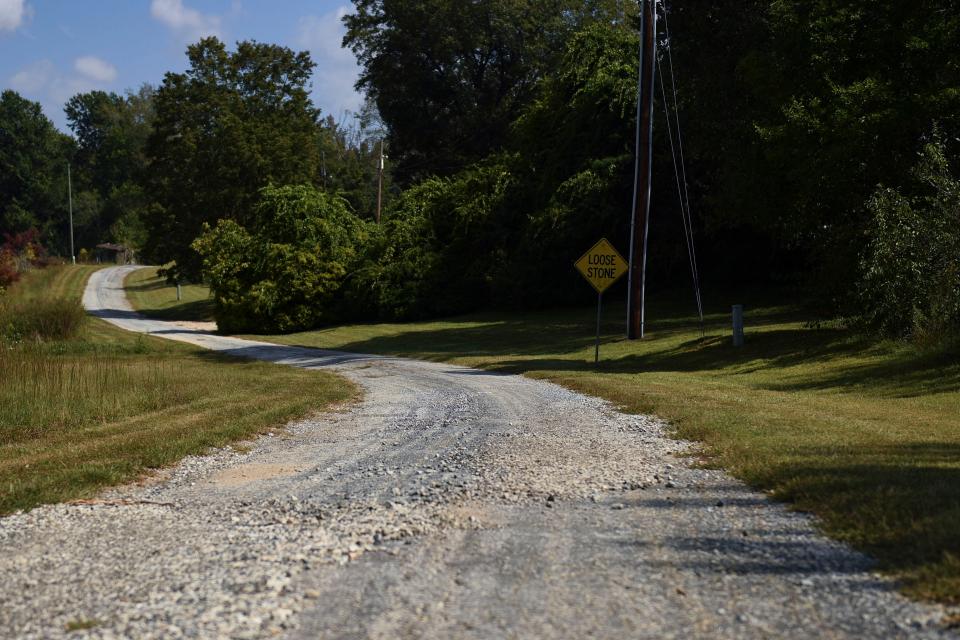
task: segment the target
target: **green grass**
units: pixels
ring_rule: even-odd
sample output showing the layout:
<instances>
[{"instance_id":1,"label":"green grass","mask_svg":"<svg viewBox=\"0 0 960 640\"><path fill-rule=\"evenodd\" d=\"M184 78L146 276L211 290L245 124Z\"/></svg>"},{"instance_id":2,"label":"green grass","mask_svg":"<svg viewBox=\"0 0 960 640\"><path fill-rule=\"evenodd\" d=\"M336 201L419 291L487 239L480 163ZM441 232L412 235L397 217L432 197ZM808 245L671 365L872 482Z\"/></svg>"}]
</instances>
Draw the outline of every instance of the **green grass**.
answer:
<instances>
[{"instance_id":1,"label":"green grass","mask_svg":"<svg viewBox=\"0 0 960 640\"><path fill-rule=\"evenodd\" d=\"M635 343L622 338L624 306L608 306L604 316L601 367L593 368L594 308L521 314L482 314L422 323L352 325L299 334L266 337L279 343L407 356L540 377L612 401L630 411L656 414L670 420L679 436L701 442L709 460L772 495L818 515L826 532L876 556L883 570L902 579L905 589L915 596L960 603L960 363L956 351L918 352L908 345L867 341L839 328L806 328L807 317L796 307L767 304L747 309L747 346L737 350L730 345L728 305L714 306L702 339L694 321L678 305L653 302L649 338Z\"/></svg>"},{"instance_id":2,"label":"green grass","mask_svg":"<svg viewBox=\"0 0 960 640\"><path fill-rule=\"evenodd\" d=\"M225 357L194 347L125 332L98 319L86 318L75 339L49 342L0 343L0 514L48 503L93 496L100 488L135 479L148 470L169 465L186 455L198 453L280 427L288 421L354 396L355 388L344 379L325 372L309 371ZM77 300L93 267L56 267L30 273L4 296L22 302L55 299Z\"/></svg>"},{"instance_id":3,"label":"green grass","mask_svg":"<svg viewBox=\"0 0 960 640\"><path fill-rule=\"evenodd\" d=\"M65 626L65 630L68 632L93 629L101 623L97 620L78 619L68 622Z\"/></svg>"},{"instance_id":4,"label":"green grass","mask_svg":"<svg viewBox=\"0 0 960 640\"><path fill-rule=\"evenodd\" d=\"M167 283L165 279L157 275L157 267L147 267L128 274L125 284L128 298L133 308L149 317L165 320L212 321L214 304L208 288L201 284L187 284L181 286L181 300L177 300L176 287Z\"/></svg>"}]
</instances>

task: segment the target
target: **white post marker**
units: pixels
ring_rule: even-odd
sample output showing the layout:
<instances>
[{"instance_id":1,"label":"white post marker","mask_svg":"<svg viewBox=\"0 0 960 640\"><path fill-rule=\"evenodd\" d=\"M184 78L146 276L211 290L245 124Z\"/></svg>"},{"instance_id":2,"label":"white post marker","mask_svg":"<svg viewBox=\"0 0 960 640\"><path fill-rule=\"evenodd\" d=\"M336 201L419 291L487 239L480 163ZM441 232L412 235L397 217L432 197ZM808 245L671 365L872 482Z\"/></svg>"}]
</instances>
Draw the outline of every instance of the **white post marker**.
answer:
<instances>
[{"instance_id":1,"label":"white post marker","mask_svg":"<svg viewBox=\"0 0 960 640\"><path fill-rule=\"evenodd\" d=\"M629 266L627 262L605 238L598 242L579 259L575 263L575 267L583 276L598 292L598 301L595 350L595 364L599 363L600 328L602 301L603 292L613 284L621 277L627 273Z\"/></svg>"},{"instance_id":2,"label":"white post marker","mask_svg":"<svg viewBox=\"0 0 960 640\"><path fill-rule=\"evenodd\" d=\"M70 224L70 242L71 264L76 264L76 257L74 243L74 231L72 207L72 191L71 168L69 162L67 164L68 190L69 224Z\"/></svg>"},{"instance_id":3,"label":"white post marker","mask_svg":"<svg viewBox=\"0 0 960 640\"><path fill-rule=\"evenodd\" d=\"M733 347L742 347L744 343L744 326L743 305L738 304L732 306L733 334Z\"/></svg>"}]
</instances>

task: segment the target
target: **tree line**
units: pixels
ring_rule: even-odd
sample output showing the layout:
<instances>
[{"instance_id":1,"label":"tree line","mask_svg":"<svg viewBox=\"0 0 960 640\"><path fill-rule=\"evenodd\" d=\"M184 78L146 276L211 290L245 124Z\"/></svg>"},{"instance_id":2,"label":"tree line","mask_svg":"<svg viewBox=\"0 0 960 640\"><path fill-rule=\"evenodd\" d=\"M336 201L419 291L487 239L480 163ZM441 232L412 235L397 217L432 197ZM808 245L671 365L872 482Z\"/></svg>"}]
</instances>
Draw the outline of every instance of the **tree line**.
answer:
<instances>
[{"instance_id":1,"label":"tree line","mask_svg":"<svg viewBox=\"0 0 960 640\"><path fill-rule=\"evenodd\" d=\"M482 0L465 4L438 0L355 0L345 40L363 69L358 85L367 97L366 119L352 130L322 117L309 99L310 55L273 45L242 42L232 52L214 38L190 46L187 72L167 75L160 86L125 96L86 94L67 104L73 140L44 125L38 108L5 91L0 111L4 176L0 194L4 229L37 227L55 250L63 251L60 161L69 155L77 163L81 194L77 206L90 238L129 239L176 278L210 281L223 327L250 330L294 330L350 318L402 319L494 307L526 307L575 303L584 300L570 262L601 235L625 249L632 184L638 38L635 2L623 0ZM809 292L823 311L888 335L938 337L960 329L960 184L956 176L960 129L960 17L950 0L908 3L891 0L704 0L693 4L666 3L661 35L662 73L674 70L704 287L749 283L786 283ZM658 97L650 264L652 286L690 286L662 99ZM382 130L389 154L384 221L373 225L377 147Z\"/></svg>"}]
</instances>

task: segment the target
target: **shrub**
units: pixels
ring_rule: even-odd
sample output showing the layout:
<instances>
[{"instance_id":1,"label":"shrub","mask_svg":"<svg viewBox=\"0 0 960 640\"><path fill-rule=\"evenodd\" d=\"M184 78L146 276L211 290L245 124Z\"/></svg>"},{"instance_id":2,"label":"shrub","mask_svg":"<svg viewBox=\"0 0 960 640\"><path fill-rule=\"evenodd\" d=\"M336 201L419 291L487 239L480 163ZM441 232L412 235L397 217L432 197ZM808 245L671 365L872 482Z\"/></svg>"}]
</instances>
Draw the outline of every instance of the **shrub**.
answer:
<instances>
[{"instance_id":1,"label":"shrub","mask_svg":"<svg viewBox=\"0 0 960 640\"><path fill-rule=\"evenodd\" d=\"M366 224L351 212L342 198L319 191L310 186L264 187L255 212L255 224L248 229L231 220L220 220L215 228L205 225L203 234L192 244L202 258L204 274L214 296L216 319L221 330L232 332L284 332L309 329L338 318L341 287L345 279L360 263L368 232Z\"/></svg>"},{"instance_id":2,"label":"shrub","mask_svg":"<svg viewBox=\"0 0 960 640\"><path fill-rule=\"evenodd\" d=\"M862 321L873 329L892 337L910 337L927 342L937 342L960 331L960 180L952 176L941 142L935 141L925 146L919 162L913 171L914 184L911 193L885 188L879 188L867 205L873 217L867 234L868 240L861 262L862 277L860 283L861 298L864 309Z\"/></svg>"},{"instance_id":3,"label":"shrub","mask_svg":"<svg viewBox=\"0 0 960 640\"><path fill-rule=\"evenodd\" d=\"M466 169L450 178L431 178L407 190L396 202L371 240L365 263L348 282L347 295L353 312L388 320L411 319L434 315L447 315L479 308L491 302L493 275L504 261L505 251L517 234L510 222L524 219L515 208L507 206L509 190L515 182L508 168L496 160Z\"/></svg>"},{"instance_id":4,"label":"shrub","mask_svg":"<svg viewBox=\"0 0 960 640\"><path fill-rule=\"evenodd\" d=\"M39 241L39 232L35 229L30 229L21 233L15 234L4 234L4 242L0 247L0 287L6 287L17 281L20 275L32 267L45 266L48 262L47 252Z\"/></svg>"},{"instance_id":5,"label":"shrub","mask_svg":"<svg viewBox=\"0 0 960 640\"><path fill-rule=\"evenodd\" d=\"M5 249L0 249L0 289L8 287L19 279L20 274L18 269L15 255L12 252Z\"/></svg>"},{"instance_id":6,"label":"shrub","mask_svg":"<svg viewBox=\"0 0 960 640\"><path fill-rule=\"evenodd\" d=\"M439 268L440 254L437 248L432 226L423 211L422 202L417 196L423 187L414 187L403 195L399 206L383 218L383 224L372 232L366 250L365 261L345 282L345 309L352 317L375 318L389 321L420 318L427 314L432 291L440 278Z\"/></svg>"}]
</instances>

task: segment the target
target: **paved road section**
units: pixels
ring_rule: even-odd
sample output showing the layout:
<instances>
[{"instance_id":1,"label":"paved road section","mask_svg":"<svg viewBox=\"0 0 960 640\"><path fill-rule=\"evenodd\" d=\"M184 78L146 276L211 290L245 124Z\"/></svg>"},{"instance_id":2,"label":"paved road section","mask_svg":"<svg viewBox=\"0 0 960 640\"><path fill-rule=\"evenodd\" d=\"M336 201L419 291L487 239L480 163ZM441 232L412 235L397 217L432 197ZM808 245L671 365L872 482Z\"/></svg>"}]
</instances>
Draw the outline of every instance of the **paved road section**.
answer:
<instances>
[{"instance_id":1,"label":"paved road section","mask_svg":"<svg viewBox=\"0 0 960 640\"><path fill-rule=\"evenodd\" d=\"M127 267L96 272L83 299L90 312L124 328L197 344L222 352L296 366L334 370L358 382L366 392L363 401L260 439L245 454L228 449L186 460L146 484L111 491L95 504L50 506L0 519L0 637L180 638L851 638L946 637L943 608L913 603L898 595L892 583L871 573L869 559L817 533L810 518L783 508L720 472L690 468L683 457L688 446L664 436L664 425L653 418L620 414L604 403L543 382L439 364L287 347L212 335L195 326L144 320L131 311L121 290ZM94 627L67 634L66 626L86 622Z\"/></svg>"}]
</instances>

